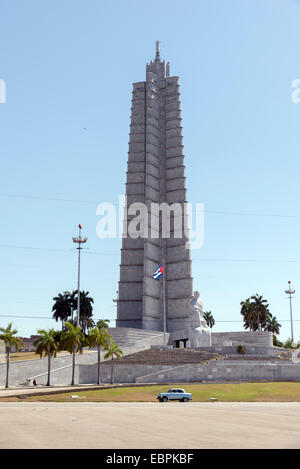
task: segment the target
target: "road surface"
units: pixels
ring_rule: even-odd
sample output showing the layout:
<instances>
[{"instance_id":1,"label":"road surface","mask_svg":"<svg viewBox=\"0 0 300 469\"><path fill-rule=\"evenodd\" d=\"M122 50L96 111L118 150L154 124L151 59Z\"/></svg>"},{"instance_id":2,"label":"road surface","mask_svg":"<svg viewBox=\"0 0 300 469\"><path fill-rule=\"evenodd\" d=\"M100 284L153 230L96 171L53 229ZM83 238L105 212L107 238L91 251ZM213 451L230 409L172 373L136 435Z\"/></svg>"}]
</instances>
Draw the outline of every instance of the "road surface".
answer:
<instances>
[{"instance_id":1,"label":"road surface","mask_svg":"<svg viewBox=\"0 0 300 469\"><path fill-rule=\"evenodd\" d=\"M300 448L300 403L223 403L219 402L207 403L182 403L178 402L160 403L82 403L78 402L62 403L0 402L0 449L59 448L117 448L121 449L134 448L158 449L247 448Z\"/></svg>"}]
</instances>

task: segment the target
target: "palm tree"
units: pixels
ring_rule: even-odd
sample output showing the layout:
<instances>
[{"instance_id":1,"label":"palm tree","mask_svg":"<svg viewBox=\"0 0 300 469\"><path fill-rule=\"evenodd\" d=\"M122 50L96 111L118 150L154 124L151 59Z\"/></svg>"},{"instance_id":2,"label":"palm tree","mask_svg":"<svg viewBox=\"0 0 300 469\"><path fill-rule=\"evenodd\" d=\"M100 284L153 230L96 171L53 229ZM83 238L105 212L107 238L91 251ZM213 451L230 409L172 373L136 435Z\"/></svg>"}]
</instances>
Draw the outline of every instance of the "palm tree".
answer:
<instances>
[{"instance_id":1,"label":"palm tree","mask_svg":"<svg viewBox=\"0 0 300 469\"><path fill-rule=\"evenodd\" d=\"M261 330L266 327L267 322L272 316L268 308L267 300L263 299L261 295L256 294L245 300L240 303L242 307L241 312L244 318L244 328L247 329L249 328L251 332L252 331Z\"/></svg>"},{"instance_id":2,"label":"palm tree","mask_svg":"<svg viewBox=\"0 0 300 469\"><path fill-rule=\"evenodd\" d=\"M95 327L95 323L92 318L88 317L84 319L84 321L85 331L83 332L86 332L86 329L88 331L94 327Z\"/></svg>"},{"instance_id":3,"label":"palm tree","mask_svg":"<svg viewBox=\"0 0 300 469\"><path fill-rule=\"evenodd\" d=\"M241 311L242 316L243 314L244 320L244 328L247 329L249 328L251 332L252 331L254 330L255 319L253 313L252 302L251 304L250 298L247 298L247 299L241 302L240 305L242 306Z\"/></svg>"},{"instance_id":4,"label":"palm tree","mask_svg":"<svg viewBox=\"0 0 300 469\"><path fill-rule=\"evenodd\" d=\"M207 323L207 324L211 329L214 326L215 322L214 318L211 312L212 311L207 311L209 312L204 312L203 315L204 318Z\"/></svg>"},{"instance_id":5,"label":"palm tree","mask_svg":"<svg viewBox=\"0 0 300 469\"><path fill-rule=\"evenodd\" d=\"M102 319L97 321L96 325L99 329L108 328L109 326L110 320L106 319L102 320Z\"/></svg>"},{"instance_id":6,"label":"palm tree","mask_svg":"<svg viewBox=\"0 0 300 469\"><path fill-rule=\"evenodd\" d=\"M50 386L51 361L51 358L56 356L59 349L59 343L56 338L57 332L53 329L47 330L41 329L36 332L41 336L34 341L34 345L36 348L36 354L39 354L41 358L43 357L48 357L48 373L47 386Z\"/></svg>"},{"instance_id":7,"label":"palm tree","mask_svg":"<svg viewBox=\"0 0 300 469\"><path fill-rule=\"evenodd\" d=\"M72 292L68 291L67 291L64 293L68 295L68 301L70 306L71 312L71 319L73 322L73 313L77 308L77 300L76 298L77 290L73 290Z\"/></svg>"},{"instance_id":8,"label":"palm tree","mask_svg":"<svg viewBox=\"0 0 300 469\"><path fill-rule=\"evenodd\" d=\"M89 292L87 291L84 291L80 292L80 321L79 321L83 331L85 333L87 329L94 326L94 322L91 318L93 314L93 307L92 305L94 302L93 298L89 296ZM76 297L75 299L76 305L74 309L77 309L77 306L78 290L75 291ZM76 320L77 322L77 317Z\"/></svg>"},{"instance_id":9,"label":"palm tree","mask_svg":"<svg viewBox=\"0 0 300 469\"><path fill-rule=\"evenodd\" d=\"M279 335L281 326L278 322L276 317L275 316L273 317L270 315L271 316L267 318L265 330L271 332L276 335Z\"/></svg>"},{"instance_id":10,"label":"palm tree","mask_svg":"<svg viewBox=\"0 0 300 469\"><path fill-rule=\"evenodd\" d=\"M13 322L9 323L6 329L1 327L0 328L0 340L4 341L5 345L6 353L6 381L5 388L8 388L9 378L9 373L10 355L12 345L14 347L16 351L18 351L20 347L24 347L24 344L21 338L15 337L15 335L19 332L15 329L12 329L12 323Z\"/></svg>"},{"instance_id":11,"label":"palm tree","mask_svg":"<svg viewBox=\"0 0 300 469\"><path fill-rule=\"evenodd\" d=\"M265 327L267 319L270 315L268 308L267 300L262 298L264 297L261 295L256 294L256 295L251 296L252 301L253 299L252 306L253 315L257 317L258 330L260 331L263 327Z\"/></svg>"},{"instance_id":12,"label":"palm tree","mask_svg":"<svg viewBox=\"0 0 300 469\"><path fill-rule=\"evenodd\" d=\"M55 302L52 308L53 313L54 311L53 317L56 321L61 320L62 324L62 330L64 322L68 319L68 317L72 315L72 301L70 297L70 292L65 292L62 294L58 294L58 296L53 298Z\"/></svg>"},{"instance_id":13,"label":"palm tree","mask_svg":"<svg viewBox=\"0 0 300 469\"><path fill-rule=\"evenodd\" d=\"M66 330L62 333L61 340L61 347L67 351L72 354L72 380L71 385L74 385L75 365L75 357L76 353L83 353L83 347L84 335L80 327L72 325L69 321L65 323Z\"/></svg>"},{"instance_id":14,"label":"palm tree","mask_svg":"<svg viewBox=\"0 0 300 469\"><path fill-rule=\"evenodd\" d=\"M108 349L109 343L109 338L111 341L111 338L106 329L107 328L102 328L102 329L96 326L91 330L89 332L87 339L87 343L90 349L92 348L97 347L98 355L98 363L97 380L97 384L99 385L101 381L100 365L101 355L101 347L105 348L103 349Z\"/></svg>"},{"instance_id":15,"label":"palm tree","mask_svg":"<svg viewBox=\"0 0 300 469\"><path fill-rule=\"evenodd\" d=\"M110 338L110 343L108 347L107 352L104 357L106 359L110 358L112 359L111 368L111 384L114 384L114 361L113 363L114 356L118 359L120 359L122 357L123 353L119 346L111 339Z\"/></svg>"}]
</instances>

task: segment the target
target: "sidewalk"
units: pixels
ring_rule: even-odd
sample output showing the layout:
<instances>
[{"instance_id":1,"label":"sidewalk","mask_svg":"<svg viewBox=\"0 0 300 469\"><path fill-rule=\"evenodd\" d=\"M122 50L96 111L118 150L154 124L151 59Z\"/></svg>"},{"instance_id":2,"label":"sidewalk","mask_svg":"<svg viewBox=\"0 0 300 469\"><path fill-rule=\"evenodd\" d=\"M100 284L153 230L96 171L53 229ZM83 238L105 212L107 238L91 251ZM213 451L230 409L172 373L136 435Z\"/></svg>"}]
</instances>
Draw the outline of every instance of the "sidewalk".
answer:
<instances>
[{"instance_id":1,"label":"sidewalk","mask_svg":"<svg viewBox=\"0 0 300 469\"><path fill-rule=\"evenodd\" d=\"M64 386L47 386L39 385L34 387L30 386L11 387L7 389L3 387L0 387L0 399L3 397L12 397L20 395L25 395L48 394L73 391L89 390L93 389L117 387L121 385L84 385Z\"/></svg>"},{"instance_id":2,"label":"sidewalk","mask_svg":"<svg viewBox=\"0 0 300 469\"><path fill-rule=\"evenodd\" d=\"M145 386L145 383L118 383L113 385L109 384L102 384L98 385L94 384L77 384L73 386L46 386L42 385L34 386L17 386L8 388L0 387L0 399L6 397L13 397L22 395L36 395L55 394L65 392L76 392L84 390L111 389L121 387L134 387ZM147 386L152 385L157 385L157 383L147 383Z\"/></svg>"}]
</instances>

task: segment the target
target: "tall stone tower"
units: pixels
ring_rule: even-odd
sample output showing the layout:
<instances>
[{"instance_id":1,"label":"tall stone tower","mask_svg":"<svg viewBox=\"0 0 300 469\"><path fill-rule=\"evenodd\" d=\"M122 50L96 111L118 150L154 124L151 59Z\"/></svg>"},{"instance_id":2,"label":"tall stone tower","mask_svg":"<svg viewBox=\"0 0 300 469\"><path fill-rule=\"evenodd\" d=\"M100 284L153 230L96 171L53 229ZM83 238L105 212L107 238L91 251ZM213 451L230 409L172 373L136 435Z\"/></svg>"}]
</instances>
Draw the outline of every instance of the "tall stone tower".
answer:
<instances>
[{"instance_id":1,"label":"tall stone tower","mask_svg":"<svg viewBox=\"0 0 300 469\"><path fill-rule=\"evenodd\" d=\"M179 204L182 208L182 222L184 218L183 205L186 201L185 171L182 138L179 80L177 76L169 77L169 63L160 60L159 44L157 40L155 60L146 66L146 81L133 83L130 133L126 190L126 210L134 203L141 202L150 210L152 204ZM171 211L170 238L163 237L162 229L165 214L159 212L159 228L153 237L153 222L155 214L144 221L149 227L148 236L136 238L124 237L122 241L118 309L116 326L155 330L163 330L163 280L154 280L152 276L159 265L165 260L166 323L167 331L171 332L186 328L190 322L188 303L193 294L193 282L191 268L190 250L186 248L187 236L176 233L177 227L175 217ZM124 223L125 229L133 217L128 215ZM152 219L152 232L150 229Z\"/></svg>"}]
</instances>

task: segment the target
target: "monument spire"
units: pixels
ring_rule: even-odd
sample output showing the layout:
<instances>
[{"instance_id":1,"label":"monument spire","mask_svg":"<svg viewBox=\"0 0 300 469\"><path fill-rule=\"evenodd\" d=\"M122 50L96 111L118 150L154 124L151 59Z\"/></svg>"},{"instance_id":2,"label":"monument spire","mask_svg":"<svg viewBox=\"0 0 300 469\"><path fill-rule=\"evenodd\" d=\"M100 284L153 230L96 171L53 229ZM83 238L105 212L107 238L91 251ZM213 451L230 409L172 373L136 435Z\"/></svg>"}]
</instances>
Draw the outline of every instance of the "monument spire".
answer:
<instances>
[{"instance_id":1,"label":"monument spire","mask_svg":"<svg viewBox=\"0 0 300 469\"><path fill-rule=\"evenodd\" d=\"M160 41L156 40L156 55L155 60L156 62L160 62L160 52L159 45Z\"/></svg>"},{"instance_id":2,"label":"monument spire","mask_svg":"<svg viewBox=\"0 0 300 469\"><path fill-rule=\"evenodd\" d=\"M117 327L124 327L171 332L185 329L189 326L190 316L190 299L193 295L193 283L190 251L188 247L188 234L178 231L178 223L182 225L185 219L186 188L180 101L179 77L169 75L169 65L160 59L159 41L157 39L155 60L146 65L146 81L133 83L129 146L127 171L124 228L125 234L122 241L117 322ZM143 231L136 236L128 236L130 226L134 220L129 213L137 203L142 203L152 217L143 217ZM153 273L162 262L164 266L163 284L153 279ZM168 226L169 236L164 235L164 226ZM175 216L173 204L181 211Z\"/></svg>"}]
</instances>

